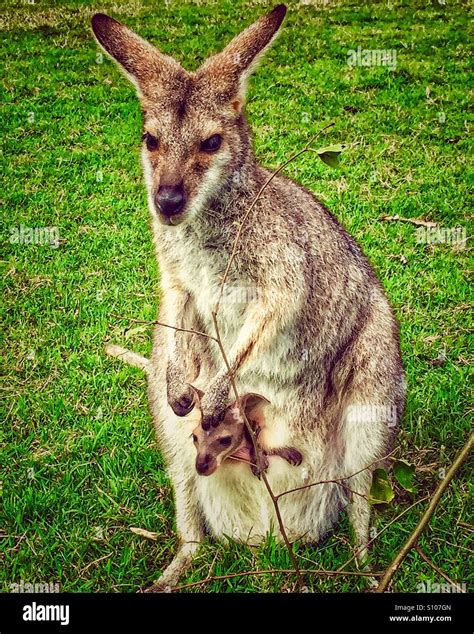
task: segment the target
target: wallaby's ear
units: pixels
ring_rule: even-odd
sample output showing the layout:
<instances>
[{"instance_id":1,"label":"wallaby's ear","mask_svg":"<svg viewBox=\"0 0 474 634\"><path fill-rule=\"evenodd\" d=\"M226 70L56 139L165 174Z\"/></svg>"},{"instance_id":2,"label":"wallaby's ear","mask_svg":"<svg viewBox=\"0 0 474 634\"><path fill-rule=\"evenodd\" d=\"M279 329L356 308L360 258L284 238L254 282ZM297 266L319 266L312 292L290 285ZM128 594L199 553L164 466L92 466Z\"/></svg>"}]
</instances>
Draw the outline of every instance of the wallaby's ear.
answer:
<instances>
[{"instance_id":1,"label":"wallaby's ear","mask_svg":"<svg viewBox=\"0 0 474 634\"><path fill-rule=\"evenodd\" d=\"M269 46L276 35L286 14L286 6L282 4L277 6L269 13L262 17L234 38L224 50L208 59L197 72L197 76L208 78L212 85L213 89L221 99L228 100L236 111L240 112L243 106L248 79L258 64L260 58Z\"/></svg>"},{"instance_id":2,"label":"wallaby's ear","mask_svg":"<svg viewBox=\"0 0 474 634\"><path fill-rule=\"evenodd\" d=\"M160 84L165 84L172 81L178 76L185 73L184 69L171 57L164 55L153 46L118 21L104 14L94 14L92 21L92 30L98 42L107 53L120 64L127 76L135 85L140 95L145 93L148 85L153 85L154 89Z\"/></svg>"}]
</instances>

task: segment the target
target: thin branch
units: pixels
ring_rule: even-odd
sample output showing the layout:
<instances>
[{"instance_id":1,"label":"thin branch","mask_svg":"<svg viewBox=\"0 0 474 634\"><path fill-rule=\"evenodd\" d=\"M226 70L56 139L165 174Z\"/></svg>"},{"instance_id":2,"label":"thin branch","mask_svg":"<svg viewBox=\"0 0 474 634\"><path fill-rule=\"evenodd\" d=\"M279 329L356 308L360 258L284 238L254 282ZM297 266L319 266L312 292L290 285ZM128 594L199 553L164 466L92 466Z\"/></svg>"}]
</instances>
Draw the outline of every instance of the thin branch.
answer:
<instances>
[{"instance_id":1,"label":"thin branch","mask_svg":"<svg viewBox=\"0 0 474 634\"><path fill-rule=\"evenodd\" d=\"M257 464L260 465L260 455L256 437L241 405L233 373L223 346L218 325L217 318L226 282L232 265L236 255L240 238L245 224L250 214L266 188L275 177L289 164L294 160L309 150L309 146L318 138L321 133L336 124L332 122L319 130L306 144L303 148L291 156L270 175L260 189L244 215L237 231L230 256L221 282L220 291L212 317L216 334L216 339L225 363L227 371L241 414L251 438L257 460ZM294 553L286 532L279 507L278 500L273 491L263 470L260 475L271 498L282 536L289 553L298 580L298 584L302 587L303 581L297 559Z\"/></svg>"},{"instance_id":2,"label":"thin branch","mask_svg":"<svg viewBox=\"0 0 474 634\"><path fill-rule=\"evenodd\" d=\"M198 581L173 587L171 592L175 592L216 581L226 580L239 577L256 576L268 574L288 574L295 573L296 569L271 569L267 570L261 570L247 571L216 576L206 578ZM384 572L370 572L348 571L341 572L337 571L312 569L300 569L300 573L331 576L349 576L368 577L381 576Z\"/></svg>"},{"instance_id":3,"label":"thin branch","mask_svg":"<svg viewBox=\"0 0 474 634\"><path fill-rule=\"evenodd\" d=\"M435 492L428 507L419 523L402 548L387 569L375 592L382 593L388 588L392 578L409 552L415 545L420 536L426 528L442 496L452 479L471 451L474 444L474 433L472 433L466 443L453 462L445 477L441 482Z\"/></svg>"},{"instance_id":4,"label":"thin branch","mask_svg":"<svg viewBox=\"0 0 474 634\"><path fill-rule=\"evenodd\" d=\"M112 316L124 320L146 325L159 325L168 328L172 329L179 332L184 332L197 335L202 336L217 342L216 337L200 331L178 327L173 325L166 324L162 322L156 320L152 321L140 320L129 317L123 316L113 313L111 313Z\"/></svg>"},{"instance_id":5,"label":"thin branch","mask_svg":"<svg viewBox=\"0 0 474 634\"><path fill-rule=\"evenodd\" d=\"M422 550L420 546L416 544L415 549L420 556L429 566L450 583L452 587L455 587L458 592L465 593L465 590L458 584L451 580L449 576L440 569Z\"/></svg>"},{"instance_id":6,"label":"thin branch","mask_svg":"<svg viewBox=\"0 0 474 634\"><path fill-rule=\"evenodd\" d=\"M379 538L380 535L384 532L392 525L396 522L403 516L416 506L427 500L430 496L425 496L408 507L384 526L377 534L374 538L371 539L354 553L342 566L338 568L338 572L342 572L350 563L356 559L358 555L362 552L375 541Z\"/></svg>"},{"instance_id":7,"label":"thin branch","mask_svg":"<svg viewBox=\"0 0 474 634\"><path fill-rule=\"evenodd\" d=\"M257 464L260 465L260 454L257 440L252 427L246 416L245 412L241 404L239 395L231 368L225 351L222 342L217 320L217 312L213 311L212 316L215 329L218 345L222 355L236 400L239 406L240 412L251 438L255 453L257 457ZM280 511L277 498L275 496L266 476L262 470L261 475L263 481L272 501L282 537L284 541L298 579L299 586L302 587L304 582L300 572L299 565L287 535Z\"/></svg>"},{"instance_id":8,"label":"thin branch","mask_svg":"<svg viewBox=\"0 0 474 634\"><path fill-rule=\"evenodd\" d=\"M236 256L239 241L245 224L250 214L266 188L270 183L287 165L310 149L310 145L325 131L335 125L335 122L331 122L318 131L318 133L311 138L302 149L295 153L280 165L268 178L262 186L247 210L239 226L233 245L230 257L227 264L221 284L219 296L214 311L217 314L219 310L221 300L223 295L225 283L226 283L232 264Z\"/></svg>"},{"instance_id":9,"label":"thin branch","mask_svg":"<svg viewBox=\"0 0 474 634\"><path fill-rule=\"evenodd\" d=\"M385 460L398 450L398 448L396 448L387 455L372 462L368 465L350 475L334 479L324 480L314 482L284 491L276 496L277 500L285 495L321 484L332 483L338 484L350 492L368 500L367 496L356 491L347 486L343 481L350 479L362 472L371 468L372 466Z\"/></svg>"}]
</instances>

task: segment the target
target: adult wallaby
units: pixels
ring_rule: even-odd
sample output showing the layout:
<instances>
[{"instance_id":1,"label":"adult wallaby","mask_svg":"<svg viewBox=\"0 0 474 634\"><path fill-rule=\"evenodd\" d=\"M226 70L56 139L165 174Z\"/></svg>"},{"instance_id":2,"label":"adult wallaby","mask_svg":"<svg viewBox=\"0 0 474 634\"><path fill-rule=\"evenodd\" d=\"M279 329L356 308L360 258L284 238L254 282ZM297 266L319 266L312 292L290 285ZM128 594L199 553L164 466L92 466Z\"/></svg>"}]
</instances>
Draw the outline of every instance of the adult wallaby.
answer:
<instances>
[{"instance_id":1,"label":"adult wallaby","mask_svg":"<svg viewBox=\"0 0 474 634\"><path fill-rule=\"evenodd\" d=\"M367 499L374 464L388 453L405 403L405 381L400 356L398 326L375 274L357 244L310 191L280 175L266 187L244 225L218 316L222 340L240 394L261 393L271 402L264 407L265 425L260 437L265 447L297 446L304 463L299 467L271 458L266 477L275 493L317 481L352 476L346 482L355 495L335 483L314 486L280 498L280 509L289 538L316 542L332 527L346 504L359 549L368 541L370 509ZM276 35L287 9L281 4L238 35L222 52L211 57L195 72L188 72L116 20L99 13L93 17L92 28L99 43L123 68L138 90L144 118L142 157L162 289L158 320L171 325L215 335L211 316L240 222L270 173L256 162L243 110L247 79ZM280 536L273 506L262 481L253 475L247 465L223 465L209 478L196 474L195 450L190 437L198 419L189 382L197 383L205 394L201 401L202 427L219 424L231 399L228 374L217 344L210 338L156 326L149 378L149 402L175 494L177 531L181 540L180 550L153 589L174 584L191 561L205 532L256 543L270 532ZM243 301L239 289L257 289L251 301Z\"/></svg>"}]
</instances>

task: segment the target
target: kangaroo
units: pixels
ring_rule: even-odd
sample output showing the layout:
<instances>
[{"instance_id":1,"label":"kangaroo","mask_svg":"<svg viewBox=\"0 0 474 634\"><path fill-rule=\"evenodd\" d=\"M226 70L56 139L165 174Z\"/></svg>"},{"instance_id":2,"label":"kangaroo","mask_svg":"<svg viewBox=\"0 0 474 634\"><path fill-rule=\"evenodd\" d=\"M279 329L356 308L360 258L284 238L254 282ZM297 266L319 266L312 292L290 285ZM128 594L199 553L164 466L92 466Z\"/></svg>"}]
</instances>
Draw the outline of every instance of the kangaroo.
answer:
<instances>
[{"instance_id":1,"label":"kangaroo","mask_svg":"<svg viewBox=\"0 0 474 634\"><path fill-rule=\"evenodd\" d=\"M174 490L179 548L174 558L150 592L171 587L191 564L206 531L218 540L230 534L237 540L259 543L270 533L281 538L272 502L261 480L253 476L247 464L224 464L209 478L200 477L195 468L195 450L189 438L200 419L205 430L222 422L230 399L230 374L215 340L212 314L239 226L271 172L260 166L254 155L244 109L248 78L277 34L287 9L280 4L234 38L223 50L209 58L193 73L115 20L100 13L92 18L92 29L100 45L116 61L136 87L143 112L142 159L162 293L158 320L181 329L155 327L148 378L148 396L157 434ZM306 466L296 469L283 460L270 461L266 476L275 494L317 481L343 478L355 495L335 483L321 484L282 496L279 507L289 539L318 543L335 524L342 509L347 509L361 561L365 559L371 509L367 500L372 471L391 449L404 406L406 387L399 346L399 328L379 281L358 245L323 204L308 189L278 174L259 196L242 229L218 315L222 344L239 394L264 393L270 401L262 409L266 423L259 436L263 447L299 447ZM204 392L198 417L191 385L196 380ZM243 301L236 289L256 289L250 301Z\"/></svg>"},{"instance_id":2,"label":"kangaroo","mask_svg":"<svg viewBox=\"0 0 474 634\"><path fill-rule=\"evenodd\" d=\"M244 409L245 415L251 425L256 442L264 424L260 411L264 403L268 403L267 399L257 394L246 394L240 398L240 406L237 401L227 407L223 421L217 426L204 430L200 421L193 431L192 436L197 453L196 462L196 470L201 475L208 476L213 474L226 459L233 459L249 463L253 474L259 476L262 470L267 470L270 456L278 456L294 466L299 466L304 458L297 449L290 447L283 447L268 449L259 446L260 451L258 457L256 449L241 413L240 407ZM196 403L204 394L202 392L196 394Z\"/></svg>"}]
</instances>

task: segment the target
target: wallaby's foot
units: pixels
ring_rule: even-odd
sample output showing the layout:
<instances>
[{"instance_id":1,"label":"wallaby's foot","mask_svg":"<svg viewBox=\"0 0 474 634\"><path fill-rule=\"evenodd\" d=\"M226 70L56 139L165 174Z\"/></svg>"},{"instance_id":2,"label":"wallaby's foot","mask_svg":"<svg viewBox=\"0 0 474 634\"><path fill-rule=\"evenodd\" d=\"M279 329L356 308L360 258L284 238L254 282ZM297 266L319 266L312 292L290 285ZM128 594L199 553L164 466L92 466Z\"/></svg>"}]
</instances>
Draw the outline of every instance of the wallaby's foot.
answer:
<instances>
[{"instance_id":1,"label":"wallaby's foot","mask_svg":"<svg viewBox=\"0 0 474 634\"><path fill-rule=\"evenodd\" d=\"M195 395L191 386L187 383L184 371L178 364L170 361L167 368L167 397L168 403L176 415L182 417L191 412L195 404Z\"/></svg>"},{"instance_id":2,"label":"wallaby's foot","mask_svg":"<svg viewBox=\"0 0 474 634\"><path fill-rule=\"evenodd\" d=\"M279 456L290 464L294 466L298 466L302 463L303 458L302 454L296 449L292 447L286 447L282 448L276 448L268 450L267 455L274 456Z\"/></svg>"},{"instance_id":3,"label":"wallaby's foot","mask_svg":"<svg viewBox=\"0 0 474 634\"><path fill-rule=\"evenodd\" d=\"M192 542L183 544L179 549L172 561L164 571L160 578L150 586L144 589L143 592L148 593L170 593L177 584L181 576L190 568L199 548L199 543Z\"/></svg>"},{"instance_id":4,"label":"wallaby's foot","mask_svg":"<svg viewBox=\"0 0 474 634\"><path fill-rule=\"evenodd\" d=\"M358 571L365 572L371 572L372 570L368 554L368 550L366 546L360 543L356 548L355 559L356 567ZM378 581L375 577L369 576L364 576L364 582L368 590L371 591L378 586Z\"/></svg>"}]
</instances>

